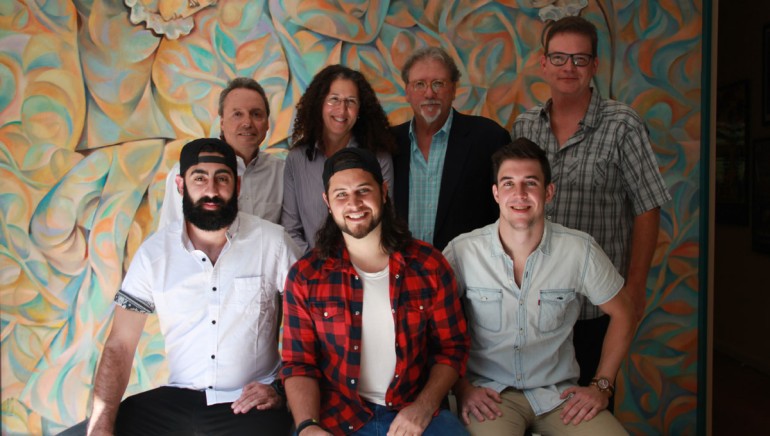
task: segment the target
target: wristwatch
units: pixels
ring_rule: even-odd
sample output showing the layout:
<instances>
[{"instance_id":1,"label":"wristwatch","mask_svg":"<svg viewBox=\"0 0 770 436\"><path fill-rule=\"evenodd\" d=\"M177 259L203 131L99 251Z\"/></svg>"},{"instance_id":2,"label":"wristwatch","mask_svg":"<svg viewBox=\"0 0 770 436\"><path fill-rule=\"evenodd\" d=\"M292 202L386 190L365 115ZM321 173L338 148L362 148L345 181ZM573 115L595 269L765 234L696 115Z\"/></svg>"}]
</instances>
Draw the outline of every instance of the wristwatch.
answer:
<instances>
[{"instance_id":1,"label":"wristwatch","mask_svg":"<svg viewBox=\"0 0 770 436\"><path fill-rule=\"evenodd\" d=\"M603 377L599 377L597 378L593 378L590 383L591 386L595 386L601 393L609 392L610 396L614 395L614 387L611 382L607 378Z\"/></svg>"},{"instance_id":2,"label":"wristwatch","mask_svg":"<svg viewBox=\"0 0 770 436\"><path fill-rule=\"evenodd\" d=\"M270 385L276 392L285 402L286 399L286 395L285 390L283 384L280 379L276 378Z\"/></svg>"}]
</instances>

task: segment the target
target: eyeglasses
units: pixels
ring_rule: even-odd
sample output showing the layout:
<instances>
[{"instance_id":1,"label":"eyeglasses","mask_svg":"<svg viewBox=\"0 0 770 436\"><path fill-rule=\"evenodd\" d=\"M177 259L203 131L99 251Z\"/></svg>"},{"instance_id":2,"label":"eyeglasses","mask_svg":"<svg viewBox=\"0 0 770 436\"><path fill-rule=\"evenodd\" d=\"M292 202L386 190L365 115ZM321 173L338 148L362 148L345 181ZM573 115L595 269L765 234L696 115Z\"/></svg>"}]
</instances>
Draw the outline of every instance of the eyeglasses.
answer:
<instances>
[{"instance_id":1,"label":"eyeglasses","mask_svg":"<svg viewBox=\"0 0 770 436\"><path fill-rule=\"evenodd\" d=\"M559 52L554 52L552 53L547 53L546 56L549 60L552 65L557 66L561 66L565 64L569 60L571 60L572 64L577 67L583 67L588 66L594 57L593 55L581 53L571 54Z\"/></svg>"},{"instance_id":2,"label":"eyeglasses","mask_svg":"<svg viewBox=\"0 0 770 436\"><path fill-rule=\"evenodd\" d=\"M344 103L345 108L357 108L359 103L357 99L353 97L343 98L338 96L334 95L326 98L326 104L333 107L337 107Z\"/></svg>"},{"instance_id":3,"label":"eyeglasses","mask_svg":"<svg viewBox=\"0 0 770 436\"><path fill-rule=\"evenodd\" d=\"M430 82L430 87L434 93L437 93L444 89L447 85L446 81L440 80L434 80ZM428 87L428 82L421 80L411 82L413 89L418 92L425 92Z\"/></svg>"}]
</instances>

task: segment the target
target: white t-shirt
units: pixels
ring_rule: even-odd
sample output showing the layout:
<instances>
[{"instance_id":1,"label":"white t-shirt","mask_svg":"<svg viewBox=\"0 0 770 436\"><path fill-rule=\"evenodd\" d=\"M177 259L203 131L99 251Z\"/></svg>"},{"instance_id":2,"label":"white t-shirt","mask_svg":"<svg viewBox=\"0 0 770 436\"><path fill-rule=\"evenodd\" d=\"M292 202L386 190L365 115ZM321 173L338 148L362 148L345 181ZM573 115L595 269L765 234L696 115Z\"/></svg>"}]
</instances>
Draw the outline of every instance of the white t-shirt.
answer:
<instances>
[{"instance_id":1,"label":"white t-shirt","mask_svg":"<svg viewBox=\"0 0 770 436\"><path fill-rule=\"evenodd\" d=\"M381 405L385 405L385 395L394 375L396 363L396 342L394 317L391 307L389 285L389 267L374 273L368 273L355 268L362 281L364 292L362 318L361 362L358 391L360 396L366 400Z\"/></svg>"}]
</instances>

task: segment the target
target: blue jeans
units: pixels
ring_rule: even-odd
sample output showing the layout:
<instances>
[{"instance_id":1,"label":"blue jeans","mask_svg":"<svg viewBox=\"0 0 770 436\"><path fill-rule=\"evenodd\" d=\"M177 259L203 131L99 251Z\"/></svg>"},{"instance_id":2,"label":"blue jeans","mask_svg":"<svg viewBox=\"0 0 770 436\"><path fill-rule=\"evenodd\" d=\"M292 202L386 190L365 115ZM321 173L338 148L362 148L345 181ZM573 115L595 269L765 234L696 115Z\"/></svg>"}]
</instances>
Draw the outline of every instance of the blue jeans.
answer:
<instances>
[{"instance_id":1,"label":"blue jeans","mask_svg":"<svg viewBox=\"0 0 770 436\"><path fill-rule=\"evenodd\" d=\"M469 436L468 432L456 416L448 410L442 410L434 417L423 433L424 436ZM374 413L372 419L352 435L357 436L386 436L389 428L396 416L398 412L383 406L372 403L368 403L368 405Z\"/></svg>"}]
</instances>

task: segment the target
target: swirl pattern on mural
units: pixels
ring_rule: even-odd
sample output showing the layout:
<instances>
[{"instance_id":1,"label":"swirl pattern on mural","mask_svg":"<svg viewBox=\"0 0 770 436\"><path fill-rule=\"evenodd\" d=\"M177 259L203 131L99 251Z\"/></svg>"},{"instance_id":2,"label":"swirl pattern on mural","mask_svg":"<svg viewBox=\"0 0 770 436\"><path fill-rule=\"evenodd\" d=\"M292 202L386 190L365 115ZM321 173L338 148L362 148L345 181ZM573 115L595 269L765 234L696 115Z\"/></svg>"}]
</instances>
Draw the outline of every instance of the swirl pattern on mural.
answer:
<instances>
[{"instance_id":1,"label":"swirl pattern on mural","mask_svg":"<svg viewBox=\"0 0 770 436\"><path fill-rule=\"evenodd\" d=\"M457 60L462 74L454 106L463 112L485 115L509 127L519 112L548 98L548 89L539 76L541 7L583 2L481 1L457 0L312 2L296 0L221 0L188 16L194 22L189 34L172 39L129 20L130 8L117 0L63 1L57 2L9 2L0 8L0 297L2 312L2 434L53 434L86 418L94 371L111 319L111 302L134 251L154 229L167 171L177 161L180 148L190 138L218 135L217 101L219 92L234 76L252 76L266 88L272 111L266 150L284 156L296 103L315 72L334 62L357 68L370 80L393 124L410 118L399 70L414 48L440 44ZM631 104L648 123L662 172L675 200L663 209L659 245L649 279L649 306L619 382L617 415L634 434L695 434L697 385L700 129L701 13L699 1L637 2L589 1L580 14L596 24L600 32L600 71L595 84L603 95ZM140 342L127 395L164 383L167 373L157 320L151 317Z\"/></svg>"}]
</instances>

